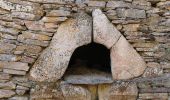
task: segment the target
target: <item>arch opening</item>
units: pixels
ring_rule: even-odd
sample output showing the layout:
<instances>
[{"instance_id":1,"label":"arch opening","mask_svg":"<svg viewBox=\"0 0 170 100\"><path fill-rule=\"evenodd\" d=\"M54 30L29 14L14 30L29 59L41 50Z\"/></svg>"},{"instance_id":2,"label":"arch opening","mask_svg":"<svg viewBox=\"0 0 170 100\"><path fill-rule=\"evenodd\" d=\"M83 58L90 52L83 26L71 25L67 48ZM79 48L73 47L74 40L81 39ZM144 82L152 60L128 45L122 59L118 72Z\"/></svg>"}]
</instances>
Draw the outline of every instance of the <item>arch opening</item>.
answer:
<instances>
[{"instance_id":1,"label":"arch opening","mask_svg":"<svg viewBox=\"0 0 170 100\"><path fill-rule=\"evenodd\" d=\"M104 45L92 42L92 43L78 47L79 48L76 48L71 57L70 60L68 67L64 75L64 80L65 80L70 83L75 84L95 84L106 83L110 83L112 80L111 65L110 54L110 50L105 47Z\"/></svg>"}]
</instances>

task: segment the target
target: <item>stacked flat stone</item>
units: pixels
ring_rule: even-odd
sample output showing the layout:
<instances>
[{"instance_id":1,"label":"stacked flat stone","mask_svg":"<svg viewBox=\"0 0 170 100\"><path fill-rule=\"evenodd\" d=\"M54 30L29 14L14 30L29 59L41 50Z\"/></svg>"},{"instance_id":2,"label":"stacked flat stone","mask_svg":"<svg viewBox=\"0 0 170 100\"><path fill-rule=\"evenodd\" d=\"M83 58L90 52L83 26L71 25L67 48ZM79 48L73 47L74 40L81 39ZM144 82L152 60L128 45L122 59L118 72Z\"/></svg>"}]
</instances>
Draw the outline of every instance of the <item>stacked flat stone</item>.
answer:
<instances>
[{"instance_id":1,"label":"stacked flat stone","mask_svg":"<svg viewBox=\"0 0 170 100\"><path fill-rule=\"evenodd\" d=\"M121 99L140 100L148 100L146 99L155 100L155 99L162 100L166 100L170 99L170 81L169 77L170 69L170 27L170 13L169 0L123 0L119 1L113 0L0 0L0 99L5 100L29 100L29 98L33 100L72 100L78 99L85 100L94 100L98 97L99 100L103 100L104 97L108 97L107 100L112 100L113 97L117 100ZM134 79L128 80L126 82L116 81L116 83L103 85L72 85L60 80L54 83L37 83L28 79L30 70L38 58L51 43L53 36L57 35L58 27L74 16L74 14L83 11L91 15L91 14L94 9L102 9L102 12L106 15L108 19L115 27L127 40L146 62L147 67L143 74ZM118 43L124 45L125 38L120 38ZM125 98L117 96L122 94ZM113 57L116 51L112 51ZM57 36L55 41L58 41ZM115 48L120 47L115 45ZM136 71L131 72L136 74ZM112 47L109 44L108 47ZM126 77L131 77L130 75Z\"/></svg>"}]
</instances>

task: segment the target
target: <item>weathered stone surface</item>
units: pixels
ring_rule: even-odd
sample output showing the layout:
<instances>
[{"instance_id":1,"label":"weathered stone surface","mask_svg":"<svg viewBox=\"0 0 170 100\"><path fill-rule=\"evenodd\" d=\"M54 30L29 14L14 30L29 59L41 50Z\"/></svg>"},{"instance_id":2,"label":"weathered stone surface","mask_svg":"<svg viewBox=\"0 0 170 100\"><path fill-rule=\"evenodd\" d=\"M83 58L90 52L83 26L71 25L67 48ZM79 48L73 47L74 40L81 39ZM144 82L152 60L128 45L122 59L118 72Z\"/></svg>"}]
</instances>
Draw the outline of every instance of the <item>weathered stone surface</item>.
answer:
<instances>
[{"instance_id":1,"label":"weathered stone surface","mask_svg":"<svg viewBox=\"0 0 170 100\"><path fill-rule=\"evenodd\" d=\"M5 83L0 83L0 88L7 89L15 89L16 86L17 85L12 82L7 82Z\"/></svg>"},{"instance_id":2,"label":"weathered stone surface","mask_svg":"<svg viewBox=\"0 0 170 100\"><path fill-rule=\"evenodd\" d=\"M146 65L144 61L141 57L135 50L122 35L120 38L114 46L112 47L111 52L111 61L112 71L113 79L128 79L140 76L144 71L146 67Z\"/></svg>"},{"instance_id":3,"label":"weathered stone surface","mask_svg":"<svg viewBox=\"0 0 170 100\"><path fill-rule=\"evenodd\" d=\"M55 81L61 78L65 71L67 67L71 56L73 52L77 47L87 44L91 42L92 26L92 18L86 14L82 12L77 15L76 16L75 18L67 20L66 22L62 23L58 29L57 33L54 36L49 47L43 51L43 52L38 59L31 70L30 73L31 78L36 81Z\"/></svg>"},{"instance_id":4,"label":"weathered stone surface","mask_svg":"<svg viewBox=\"0 0 170 100\"><path fill-rule=\"evenodd\" d=\"M28 97L24 96L16 96L9 98L9 100L29 100Z\"/></svg>"},{"instance_id":5,"label":"weathered stone surface","mask_svg":"<svg viewBox=\"0 0 170 100\"><path fill-rule=\"evenodd\" d=\"M145 10L131 9L125 9L127 10L123 9L118 9L117 11L118 17L125 18L136 18L134 19L142 18L146 18L146 15Z\"/></svg>"},{"instance_id":6,"label":"weathered stone surface","mask_svg":"<svg viewBox=\"0 0 170 100\"><path fill-rule=\"evenodd\" d=\"M10 40L18 39L17 38L17 36L10 35L5 33L0 33L0 37Z\"/></svg>"},{"instance_id":7,"label":"weathered stone surface","mask_svg":"<svg viewBox=\"0 0 170 100\"><path fill-rule=\"evenodd\" d=\"M26 27L18 24L14 22L9 22L0 20L0 25L7 27L9 27L14 28L22 30L26 30Z\"/></svg>"},{"instance_id":8,"label":"weathered stone surface","mask_svg":"<svg viewBox=\"0 0 170 100\"><path fill-rule=\"evenodd\" d=\"M38 31L51 32L55 32L58 30L54 29L50 29L46 28L44 22L40 21L25 21L25 24L28 29L32 31Z\"/></svg>"},{"instance_id":9,"label":"weathered stone surface","mask_svg":"<svg viewBox=\"0 0 170 100\"><path fill-rule=\"evenodd\" d=\"M0 89L0 98L5 98L10 97L16 94L15 93L15 92L11 90L6 90Z\"/></svg>"},{"instance_id":10,"label":"weathered stone surface","mask_svg":"<svg viewBox=\"0 0 170 100\"><path fill-rule=\"evenodd\" d=\"M12 14L11 14L13 18L17 18L25 20L38 20L42 17L40 15L36 15L31 13L21 12L12 12Z\"/></svg>"},{"instance_id":11,"label":"weathered stone surface","mask_svg":"<svg viewBox=\"0 0 170 100\"><path fill-rule=\"evenodd\" d=\"M90 92L86 89L80 86L77 86L65 83L61 83L61 89L63 93L63 97L64 96L66 100L76 100L74 99L79 100L91 100L91 96Z\"/></svg>"},{"instance_id":12,"label":"weathered stone surface","mask_svg":"<svg viewBox=\"0 0 170 100\"><path fill-rule=\"evenodd\" d=\"M41 83L34 86L35 87L31 89L30 94L31 94L30 96L31 100L48 100L46 99L54 100L52 99L57 100L65 100L63 96L63 94L60 86L60 82L54 83L50 82L52 83Z\"/></svg>"},{"instance_id":13,"label":"weathered stone surface","mask_svg":"<svg viewBox=\"0 0 170 100\"><path fill-rule=\"evenodd\" d=\"M0 43L0 53L11 53L13 49L14 50L16 47L16 45L8 43Z\"/></svg>"},{"instance_id":14,"label":"weathered stone surface","mask_svg":"<svg viewBox=\"0 0 170 100\"><path fill-rule=\"evenodd\" d=\"M11 77L11 75L3 73L0 73L0 80L9 80ZM0 65L0 67L1 67L1 66Z\"/></svg>"},{"instance_id":15,"label":"weathered stone surface","mask_svg":"<svg viewBox=\"0 0 170 100\"><path fill-rule=\"evenodd\" d=\"M121 35L120 33L112 24L102 12L101 10L97 9L95 11L94 9L92 16L93 14L93 34L94 42L99 43L104 45L108 48L110 48L114 45L112 44L115 44Z\"/></svg>"},{"instance_id":16,"label":"weathered stone surface","mask_svg":"<svg viewBox=\"0 0 170 100\"><path fill-rule=\"evenodd\" d=\"M11 69L3 69L3 72L8 74L21 75L26 75L26 71L15 70Z\"/></svg>"},{"instance_id":17,"label":"weathered stone surface","mask_svg":"<svg viewBox=\"0 0 170 100\"><path fill-rule=\"evenodd\" d=\"M106 6L106 7L114 9L117 8L129 7L131 5L122 1L108 1L107 5Z\"/></svg>"},{"instance_id":18,"label":"weathered stone surface","mask_svg":"<svg viewBox=\"0 0 170 100\"><path fill-rule=\"evenodd\" d=\"M17 37L20 37L21 35L22 38L27 39L31 39L40 40L44 41L49 40L52 38L50 37L45 35L39 34L30 33L29 31L22 31L22 34Z\"/></svg>"},{"instance_id":19,"label":"weathered stone surface","mask_svg":"<svg viewBox=\"0 0 170 100\"><path fill-rule=\"evenodd\" d=\"M13 28L9 28L2 26L0 26L0 32L8 33L13 35L17 35L20 31L20 30Z\"/></svg>"},{"instance_id":20,"label":"weathered stone surface","mask_svg":"<svg viewBox=\"0 0 170 100\"><path fill-rule=\"evenodd\" d=\"M24 12L27 12L32 13L38 16L42 16L43 14L43 10L41 6L40 5L40 4L30 2L17 0L0 0L0 7L2 8L10 11L23 12L23 14L26 14ZM20 16L22 16L21 13ZM25 17L27 17L26 15Z\"/></svg>"},{"instance_id":21,"label":"weathered stone surface","mask_svg":"<svg viewBox=\"0 0 170 100\"><path fill-rule=\"evenodd\" d=\"M106 3L105 1L89 1L88 4L88 6L97 7L105 7Z\"/></svg>"},{"instance_id":22,"label":"weathered stone surface","mask_svg":"<svg viewBox=\"0 0 170 100\"><path fill-rule=\"evenodd\" d=\"M47 12L46 16L54 16L52 17L57 16L55 17L64 16L69 16L70 15L70 11L64 10L52 10L49 12Z\"/></svg>"},{"instance_id":23,"label":"weathered stone surface","mask_svg":"<svg viewBox=\"0 0 170 100\"><path fill-rule=\"evenodd\" d=\"M42 41L38 40L26 39L21 35L19 35L17 40L20 42L27 44L32 45L42 46L45 47L49 45L49 41Z\"/></svg>"},{"instance_id":24,"label":"weathered stone surface","mask_svg":"<svg viewBox=\"0 0 170 100\"><path fill-rule=\"evenodd\" d=\"M0 61L1 66L4 68L10 69L19 70L28 71L29 69L29 67L27 63L17 62L4 62Z\"/></svg>"},{"instance_id":25,"label":"weathered stone surface","mask_svg":"<svg viewBox=\"0 0 170 100\"><path fill-rule=\"evenodd\" d=\"M145 73L144 71L143 77L155 77L159 76L163 74L163 69L159 67L154 67L150 68L146 68Z\"/></svg>"},{"instance_id":26,"label":"weathered stone surface","mask_svg":"<svg viewBox=\"0 0 170 100\"><path fill-rule=\"evenodd\" d=\"M136 100L138 95L138 90L136 84L123 82L121 83L116 83L109 85L111 84L106 84L100 85L98 86L98 90L99 100Z\"/></svg>"},{"instance_id":27,"label":"weathered stone surface","mask_svg":"<svg viewBox=\"0 0 170 100\"><path fill-rule=\"evenodd\" d=\"M16 89L16 94L19 95L24 95L26 92L26 90L18 89Z\"/></svg>"},{"instance_id":28,"label":"weathered stone surface","mask_svg":"<svg viewBox=\"0 0 170 100\"><path fill-rule=\"evenodd\" d=\"M160 100L158 99L163 100L167 100L168 98L168 93L142 93L140 94L139 95L139 99L154 99L152 100L157 99Z\"/></svg>"},{"instance_id":29,"label":"weathered stone surface","mask_svg":"<svg viewBox=\"0 0 170 100\"><path fill-rule=\"evenodd\" d=\"M20 1L20 3L22 3L23 5L20 4L15 4L13 2L9 2L9 0L0 0L0 7L7 10L17 10L17 11L30 11L33 10L32 6L28 6L28 4L30 5L32 3L29 2L29 3L28 2L27 3L26 2L22 2ZM16 1L19 1L19 0L15 0L16 2L15 3L19 3L19 2ZM11 0L14 1L14 0ZM25 5L24 4L25 4ZM27 5L27 6L26 6Z\"/></svg>"},{"instance_id":30,"label":"weathered stone surface","mask_svg":"<svg viewBox=\"0 0 170 100\"><path fill-rule=\"evenodd\" d=\"M31 64L35 62L35 59L27 56L22 56L21 60L20 61L22 62Z\"/></svg>"},{"instance_id":31,"label":"weathered stone surface","mask_svg":"<svg viewBox=\"0 0 170 100\"><path fill-rule=\"evenodd\" d=\"M76 67L71 68L70 66L69 70L66 71L64 75L64 79L67 83L76 84L99 84L108 83L112 83L113 81L111 73L108 73L100 71L93 69L87 68L87 66L83 66L79 65L80 66Z\"/></svg>"},{"instance_id":32,"label":"weathered stone surface","mask_svg":"<svg viewBox=\"0 0 170 100\"><path fill-rule=\"evenodd\" d=\"M68 17L43 17L42 20L44 22L49 22L47 23L51 22L54 23L61 22L65 21L67 18Z\"/></svg>"},{"instance_id":33,"label":"weathered stone surface","mask_svg":"<svg viewBox=\"0 0 170 100\"><path fill-rule=\"evenodd\" d=\"M139 31L138 30L138 29L140 25L141 24L126 24L128 25L123 25L123 27L124 29L122 30L130 32L128 31L133 32Z\"/></svg>"},{"instance_id":34,"label":"weathered stone surface","mask_svg":"<svg viewBox=\"0 0 170 100\"><path fill-rule=\"evenodd\" d=\"M10 13L10 12L1 8L0 9L0 15L6 14Z\"/></svg>"},{"instance_id":35,"label":"weathered stone surface","mask_svg":"<svg viewBox=\"0 0 170 100\"><path fill-rule=\"evenodd\" d=\"M30 54L35 55L36 55L40 53L42 51L42 47L33 45L19 45L21 46L17 46L15 50L15 52L19 52L28 54L32 55Z\"/></svg>"},{"instance_id":36,"label":"weathered stone surface","mask_svg":"<svg viewBox=\"0 0 170 100\"><path fill-rule=\"evenodd\" d=\"M13 55L4 54L0 54L0 60L3 61L17 61L21 58L19 56Z\"/></svg>"},{"instance_id":37,"label":"weathered stone surface","mask_svg":"<svg viewBox=\"0 0 170 100\"><path fill-rule=\"evenodd\" d=\"M60 4L64 4L71 3L75 0L27 0L30 1L40 3L51 3L54 4L52 3Z\"/></svg>"}]
</instances>

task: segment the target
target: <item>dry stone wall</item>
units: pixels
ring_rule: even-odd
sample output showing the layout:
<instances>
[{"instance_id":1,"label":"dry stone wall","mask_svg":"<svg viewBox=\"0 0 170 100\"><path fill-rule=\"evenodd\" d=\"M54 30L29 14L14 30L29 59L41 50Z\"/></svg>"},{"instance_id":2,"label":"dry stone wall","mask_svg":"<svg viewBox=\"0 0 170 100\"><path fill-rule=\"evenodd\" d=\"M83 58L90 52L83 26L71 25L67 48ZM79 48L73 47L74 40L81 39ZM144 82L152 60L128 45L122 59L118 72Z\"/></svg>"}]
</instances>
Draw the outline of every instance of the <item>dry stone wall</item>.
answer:
<instances>
[{"instance_id":1,"label":"dry stone wall","mask_svg":"<svg viewBox=\"0 0 170 100\"><path fill-rule=\"evenodd\" d=\"M166 100L170 99L170 27L170 1L166 0L0 0L0 100L66 100L113 100L162 100ZM101 9L112 23L129 42L146 62L147 67L144 73L139 77L124 81L119 80L115 81L111 84L102 84L97 86L93 85L72 85L67 83L62 80L58 80L57 82L43 83L36 82L29 79L29 72L35 62L44 49L48 47L52 38L57 31L60 24L74 17L75 13L83 11L92 16L92 11L97 8Z\"/></svg>"}]
</instances>

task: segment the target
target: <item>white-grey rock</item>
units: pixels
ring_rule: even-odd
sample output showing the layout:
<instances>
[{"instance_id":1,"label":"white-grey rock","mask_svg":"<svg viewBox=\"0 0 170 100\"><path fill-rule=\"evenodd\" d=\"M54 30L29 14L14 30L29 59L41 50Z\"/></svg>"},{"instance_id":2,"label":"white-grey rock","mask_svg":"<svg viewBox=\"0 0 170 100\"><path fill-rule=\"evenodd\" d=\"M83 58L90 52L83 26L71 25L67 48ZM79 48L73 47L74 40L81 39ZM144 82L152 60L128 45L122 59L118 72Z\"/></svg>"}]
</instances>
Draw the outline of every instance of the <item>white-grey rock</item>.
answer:
<instances>
[{"instance_id":1,"label":"white-grey rock","mask_svg":"<svg viewBox=\"0 0 170 100\"><path fill-rule=\"evenodd\" d=\"M65 83L61 83L61 89L63 93L64 98L67 100L91 100L91 95L89 91L87 89L80 86L77 86Z\"/></svg>"},{"instance_id":2,"label":"white-grey rock","mask_svg":"<svg viewBox=\"0 0 170 100\"><path fill-rule=\"evenodd\" d=\"M127 10L123 9L117 9L117 11L118 17L125 18L132 18L137 19L142 18L146 18L146 14L145 10L133 9L125 9Z\"/></svg>"},{"instance_id":3,"label":"white-grey rock","mask_svg":"<svg viewBox=\"0 0 170 100\"><path fill-rule=\"evenodd\" d=\"M29 69L28 63L16 62L4 62L0 61L0 65L1 64L3 68L11 69L18 70L28 71Z\"/></svg>"},{"instance_id":4,"label":"white-grey rock","mask_svg":"<svg viewBox=\"0 0 170 100\"><path fill-rule=\"evenodd\" d=\"M50 46L44 50L34 65L30 72L31 79L35 80L36 81L55 81L61 78L63 75L67 67L71 56L75 49L80 46L87 44L91 42L92 26L92 18L86 14L82 12L72 19L70 19L60 25L57 32L52 39Z\"/></svg>"},{"instance_id":5,"label":"white-grey rock","mask_svg":"<svg viewBox=\"0 0 170 100\"><path fill-rule=\"evenodd\" d=\"M15 55L2 54L0 54L0 60L3 61L18 61L20 57L19 57Z\"/></svg>"},{"instance_id":6,"label":"white-grey rock","mask_svg":"<svg viewBox=\"0 0 170 100\"><path fill-rule=\"evenodd\" d=\"M12 96L15 95L15 92L11 90L8 90L0 89L0 98L7 98Z\"/></svg>"},{"instance_id":7,"label":"white-grey rock","mask_svg":"<svg viewBox=\"0 0 170 100\"><path fill-rule=\"evenodd\" d=\"M10 69L3 69L3 72L8 74L19 75L26 75L26 71L22 71Z\"/></svg>"},{"instance_id":8,"label":"white-grey rock","mask_svg":"<svg viewBox=\"0 0 170 100\"><path fill-rule=\"evenodd\" d=\"M9 100L28 100L28 97L24 96L16 96L9 98Z\"/></svg>"},{"instance_id":9,"label":"white-grey rock","mask_svg":"<svg viewBox=\"0 0 170 100\"><path fill-rule=\"evenodd\" d=\"M113 25L102 12L100 9L95 9L92 14L93 18L93 34L94 42L102 44L108 48L110 49L117 41L121 35L119 31L117 30L115 26L113 26Z\"/></svg>"},{"instance_id":10,"label":"white-grey rock","mask_svg":"<svg viewBox=\"0 0 170 100\"><path fill-rule=\"evenodd\" d=\"M0 83L0 88L7 89L15 89L16 86L17 85L12 82L6 82L4 83Z\"/></svg>"},{"instance_id":11,"label":"white-grey rock","mask_svg":"<svg viewBox=\"0 0 170 100\"><path fill-rule=\"evenodd\" d=\"M142 58L136 51L128 42L122 35L120 38L114 46L112 47L111 52L111 63L113 79L128 79L140 76L141 75L142 75L146 67L145 61Z\"/></svg>"},{"instance_id":12,"label":"white-grey rock","mask_svg":"<svg viewBox=\"0 0 170 100\"><path fill-rule=\"evenodd\" d=\"M123 2L125 1L108 1L107 5L106 6L106 7L114 9L117 8L125 8L126 6L126 8L130 6L130 4L128 3Z\"/></svg>"},{"instance_id":13,"label":"white-grey rock","mask_svg":"<svg viewBox=\"0 0 170 100\"><path fill-rule=\"evenodd\" d=\"M40 3L49 3L56 4L54 3L59 4L65 4L74 2L74 0L27 0L30 1Z\"/></svg>"},{"instance_id":14,"label":"white-grey rock","mask_svg":"<svg viewBox=\"0 0 170 100\"><path fill-rule=\"evenodd\" d=\"M99 100L136 100L138 95L138 90L136 84L132 83L127 83L129 82L125 83L127 82L124 82L120 83L116 83L109 85L111 84L106 84L100 85L98 86L98 90Z\"/></svg>"}]
</instances>

